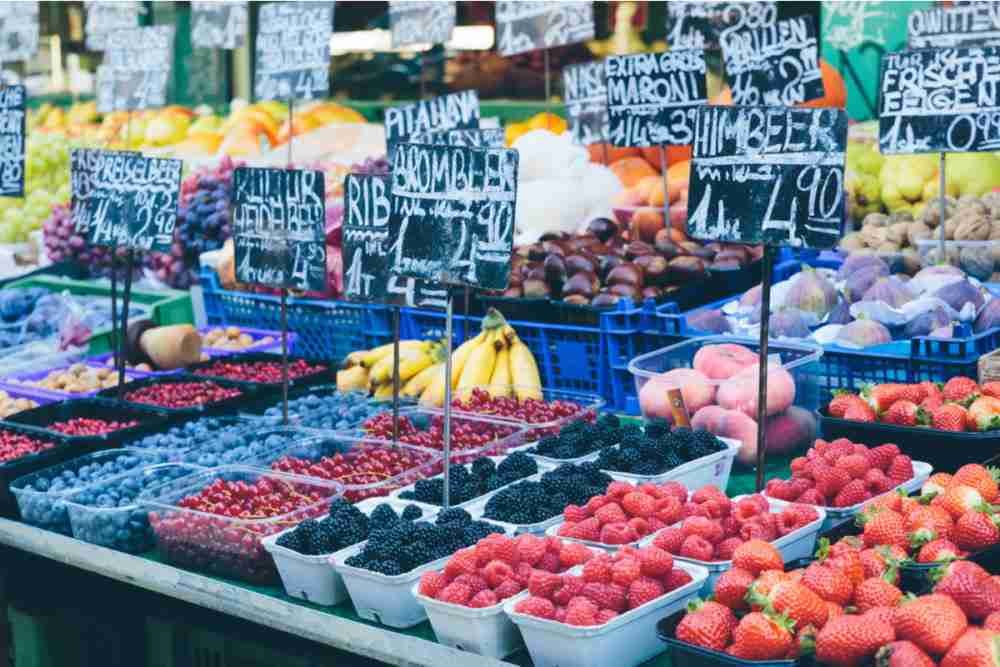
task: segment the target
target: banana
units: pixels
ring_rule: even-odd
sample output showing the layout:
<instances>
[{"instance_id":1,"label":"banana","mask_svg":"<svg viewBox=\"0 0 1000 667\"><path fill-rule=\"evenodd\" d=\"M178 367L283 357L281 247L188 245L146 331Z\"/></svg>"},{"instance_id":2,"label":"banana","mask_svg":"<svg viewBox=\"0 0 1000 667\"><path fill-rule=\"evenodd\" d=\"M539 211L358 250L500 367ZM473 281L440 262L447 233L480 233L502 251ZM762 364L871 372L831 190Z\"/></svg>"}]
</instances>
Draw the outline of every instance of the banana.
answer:
<instances>
[{"instance_id":1,"label":"banana","mask_svg":"<svg viewBox=\"0 0 1000 667\"><path fill-rule=\"evenodd\" d=\"M421 405L425 405L433 407L443 407L445 395L446 369L444 362L435 367L436 371L431 380L421 394L419 401Z\"/></svg>"},{"instance_id":2,"label":"banana","mask_svg":"<svg viewBox=\"0 0 1000 667\"><path fill-rule=\"evenodd\" d=\"M540 377L537 364L529 348L515 334L510 347L510 362L511 378L515 394L519 400L538 399L542 398Z\"/></svg>"},{"instance_id":3,"label":"banana","mask_svg":"<svg viewBox=\"0 0 1000 667\"><path fill-rule=\"evenodd\" d=\"M350 352L344 360L343 365L345 369L360 365L366 353L364 350Z\"/></svg>"},{"instance_id":4,"label":"banana","mask_svg":"<svg viewBox=\"0 0 1000 667\"><path fill-rule=\"evenodd\" d=\"M341 392L358 391L367 389L368 383L368 371L361 366L354 366L337 372L336 379L337 390Z\"/></svg>"},{"instance_id":5,"label":"banana","mask_svg":"<svg viewBox=\"0 0 1000 667\"><path fill-rule=\"evenodd\" d=\"M417 373L404 384L401 388L400 395L406 397L419 397L422 393L432 381L436 374L444 372L438 369L444 364L438 363L427 367Z\"/></svg>"},{"instance_id":6,"label":"banana","mask_svg":"<svg viewBox=\"0 0 1000 667\"><path fill-rule=\"evenodd\" d=\"M408 350L401 350L399 362L400 381L405 382L421 370L434 363L432 352L428 352ZM369 371L372 383L379 384L392 381L394 356L389 354L378 361Z\"/></svg>"},{"instance_id":7,"label":"banana","mask_svg":"<svg viewBox=\"0 0 1000 667\"><path fill-rule=\"evenodd\" d=\"M505 346L497 353L495 366L491 378L490 376L488 391L491 397L507 397L511 395L512 391L511 384L510 361L510 352L509 347Z\"/></svg>"},{"instance_id":8,"label":"banana","mask_svg":"<svg viewBox=\"0 0 1000 667\"><path fill-rule=\"evenodd\" d=\"M387 356L391 357L393 349L393 343L388 343L362 353L361 362L366 368L371 368L380 360ZM418 340L404 340L399 343L401 354L404 350L429 350L433 344L432 341Z\"/></svg>"},{"instance_id":9,"label":"banana","mask_svg":"<svg viewBox=\"0 0 1000 667\"><path fill-rule=\"evenodd\" d=\"M387 384L383 384L379 385L374 388L373 398L380 401L387 400L391 400L393 395L393 387L391 383Z\"/></svg>"},{"instance_id":10,"label":"banana","mask_svg":"<svg viewBox=\"0 0 1000 667\"><path fill-rule=\"evenodd\" d=\"M467 360L474 349L475 349L486 340L487 335L487 331L482 331L477 336L466 341L459 346L452 354L452 369L451 378L452 388L456 387L463 371ZM443 393L442 395L442 405L443 403Z\"/></svg>"},{"instance_id":11,"label":"banana","mask_svg":"<svg viewBox=\"0 0 1000 667\"><path fill-rule=\"evenodd\" d=\"M474 388L488 385L496 364L498 339L500 332L496 330L489 330L486 335L484 342L476 346L469 355L464 365L457 387L459 400L466 400Z\"/></svg>"}]
</instances>

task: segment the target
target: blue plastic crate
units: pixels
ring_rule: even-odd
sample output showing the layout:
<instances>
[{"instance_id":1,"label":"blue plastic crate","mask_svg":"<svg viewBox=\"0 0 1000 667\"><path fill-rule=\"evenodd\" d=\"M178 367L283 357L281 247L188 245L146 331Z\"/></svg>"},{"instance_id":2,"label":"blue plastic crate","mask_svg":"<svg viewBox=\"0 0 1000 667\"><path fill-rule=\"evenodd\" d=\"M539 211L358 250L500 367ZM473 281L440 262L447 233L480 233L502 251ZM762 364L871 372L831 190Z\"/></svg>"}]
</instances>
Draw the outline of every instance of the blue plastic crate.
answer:
<instances>
[{"instance_id":1,"label":"blue plastic crate","mask_svg":"<svg viewBox=\"0 0 1000 667\"><path fill-rule=\"evenodd\" d=\"M606 396L606 357L600 329L588 327L550 324L511 320L510 324L533 353L539 368L542 384L546 388L590 393ZM405 338L443 338L445 330L445 316L443 312L403 307L401 311L401 335ZM457 346L471 335L476 335L480 329L482 318L469 316L455 315L453 319L453 344Z\"/></svg>"},{"instance_id":2,"label":"blue plastic crate","mask_svg":"<svg viewBox=\"0 0 1000 667\"><path fill-rule=\"evenodd\" d=\"M390 308L385 306L342 302L338 301L289 297L287 301L288 330L297 334L291 349L292 354L312 359L337 362L353 351L368 349L392 341ZM210 325L229 325L276 330L281 329L280 297L225 290L220 287L217 276L211 269L202 269L201 277L207 320Z\"/></svg>"},{"instance_id":3,"label":"blue plastic crate","mask_svg":"<svg viewBox=\"0 0 1000 667\"><path fill-rule=\"evenodd\" d=\"M836 270L843 264L843 257L837 254L825 252L817 255L799 259L792 259L776 263L772 270L772 281L777 282L785 280L800 272L803 264L814 268L822 268Z\"/></svg>"}]
</instances>

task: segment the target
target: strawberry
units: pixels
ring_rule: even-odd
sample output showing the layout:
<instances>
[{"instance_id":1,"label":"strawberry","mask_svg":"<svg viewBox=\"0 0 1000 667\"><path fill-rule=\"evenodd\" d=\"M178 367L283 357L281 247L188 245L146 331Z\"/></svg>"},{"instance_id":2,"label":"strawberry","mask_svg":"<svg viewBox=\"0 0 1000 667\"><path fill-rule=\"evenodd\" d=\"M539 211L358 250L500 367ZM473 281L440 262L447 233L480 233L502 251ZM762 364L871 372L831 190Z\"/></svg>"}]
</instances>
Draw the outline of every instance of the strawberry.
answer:
<instances>
[{"instance_id":1,"label":"strawberry","mask_svg":"<svg viewBox=\"0 0 1000 667\"><path fill-rule=\"evenodd\" d=\"M933 410L931 414L931 425L935 428L940 430L961 432L966 430L967 411L960 405L953 403L946 403Z\"/></svg>"},{"instance_id":2,"label":"strawberry","mask_svg":"<svg viewBox=\"0 0 1000 667\"><path fill-rule=\"evenodd\" d=\"M978 621L986 618L991 613L1000 609L1000 585L990 578L989 573L976 565L963 560L938 569L934 575L938 579L933 592L949 596L962 610L970 620Z\"/></svg>"},{"instance_id":3,"label":"strawberry","mask_svg":"<svg viewBox=\"0 0 1000 667\"><path fill-rule=\"evenodd\" d=\"M866 403L861 402L857 402L848 407L843 417L846 420L865 422L875 422L877 419L877 415L874 409Z\"/></svg>"},{"instance_id":4,"label":"strawberry","mask_svg":"<svg viewBox=\"0 0 1000 667\"><path fill-rule=\"evenodd\" d=\"M959 606L948 596L934 594L924 596L908 601L904 601L897 609L894 619L896 634L899 639L911 641L932 656L943 656L950 646L964 633L968 624L966 616Z\"/></svg>"},{"instance_id":5,"label":"strawberry","mask_svg":"<svg viewBox=\"0 0 1000 667\"><path fill-rule=\"evenodd\" d=\"M983 550L1000 542L1000 532L993 518L984 512L976 511L968 511L958 518L951 533L951 538L959 548L972 552Z\"/></svg>"},{"instance_id":6,"label":"strawberry","mask_svg":"<svg viewBox=\"0 0 1000 667\"><path fill-rule=\"evenodd\" d=\"M898 565L908 557L906 552L901 546L880 546L862 550L859 555L863 567L865 579L873 577L882 577L890 583L897 584L899 576Z\"/></svg>"},{"instance_id":7,"label":"strawberry","mask_svg":"<svg viewBox=\"0 0 1000 667\"><path fill-rule=\"evenodd\" d=\"M629 493L622 497L621 502L622 509L629 515L633 517L648 517L654 514L656 503L656 499L652 496L636 491Z\"/></svg>"},{"instance_id":8,"label":"strawberry","mask_svg":"<svg viewBox=\"0 0 1000 667\"><path fill-rule=\"evenodd\" d=\"M938 539L930 542L921 547L916 557L917 563L945 562L961 558L965 553L948 539Z\"/></svg>"},{"instance_id":9,"label":"strawberry","mask_svg":"<svg viewBox=\"0 0 1000 667\"><path fill-rule=\"evenodd\" d=\"M874 577L864 580L854 591L854 605L863 612L876 607L895 607L903 596L902 591L882 577Z\"/></svg>"},{"instance_id":10,"label":"strawberry","mask_svg":"<svg viewBox=\"0 0 1000 667\"><path fill-rule=\"evenodd\" d=\"M942 384L931 381L924 381L919 384L924 393L924 397L938 397L943 399Z\"/></svg>"},{"instance_id":11,"label":"strawberry","mask_svg":"<svg viewBox=\"0 0 1000 667\"><path fill-rule=\"evenodd\" d=\"M914 474L911 456L900 454L895 457L891 463L885 474L898 485L908 480L913 478Z\"/></svg>"},{"instance_id":12,"label":"strawberry","mask_svg":"<svg viewBox=\"0 0 1000 667\"><path fill-rule=\"evenodd\" d=\"M770 543L759 540L749 540L734 551L732 562L733 566L748 571L752 574L757 575L766 570L783 570L784 564L780 552Z\"/></svg>"},{"instance_id":13,"label":"strawberry","mask_svg":"<svg viewBox=\"0 0 1000 667\"><path fill-rule=\"evenodd\" d=\"M967 464L958 469L952 479L954 483L969 486L978 490L986 502L993 502L998 496L1000 489L994 476L998 469L990 469L978 464Z\"/></svg>"},{"instance_id":14,"label":"strawberry","mask_svg":"<svg viewBox=\"0 0 1000 667\"><path fill-rule=\"evenodd\" d=\"M878 413L882 413L888 410L899 398L903 385L891 383L877 385L868 385L862 390L862 395L867 401Z\"/></svg>"},{"instance_id":15,"label":"strawberry","mask_svg":"<svg viewBox=\"0 0 1000 667\"><path fill-rule=\"evenodd\" d=\"M748 593L748 599L752 605L756 605L787 616L796 623L796 627L811 625L815 627L821 627L826 623L828 611L824 602L818 595L809 588L798 582L789 580L780 582L774 585L766 595L760 594L753 585Z\"/></svg>"},{"instance_id":16,"label":"strawberry","mask_svg":"<svg viewBox=\"0 0 1000 667\"><path fill-rule=\"evenodd\" d=\"M917 645L909 641L894 641L879 649L876 655L876 666L881 667L937 667L936 663Z\"/></svg>"},{"instance_id":17,"label":"strawberry","mask_svg":"<svg viewBox=\"0 0 1000 667\"><path fill-rule=\"evenodd\" d=\"M939 667L993 667L1000 662L1000 645L996 633L988 630L976 628L969 628L956 642L950 649L941 662Z\"/></svg>"},{"instance_id":18,"label":"strawberry","mask_svg":"<svg viewBox=\"0 0 1000 667\"><path fill-rule=\"evenodd\" d=\"M966 401L979 392L979 386L973 379L962 376L957 376L948 380L945 384L942 390L942 394L945 401L955 402L960 403Z\"/></svg>"},{"instance_id":19,"label":"strawberry","mask_svg":"<svg viewBox=\"0 0 1000 667\"><path fill-rule=\"evenodd\" d=\"M628 609L634 609L663 595L665 591L661 583L657 579L646 576L640 576L637 580L633 581L629 586L627 595Z\"/></svg>"},{"instance_id":20,"label":"strawberry","mask_svg":"<svg viewBox=\"0 0 1000 667\"><path fill-rule=\"evenodd\" d=\"M861 561L860 555L860 551L844 551L844 552L829 556L825 561L827 566L840 570L852 583L855 586L859 585L864 579L864 568Z\"/></svg>"},{"instance_id":21,"label":"strawberry","mask_svg":"<svg viewBox=\"0 0 1000 667\"><path fill-rule=\"evenodd\" d=\"M863 399L856 394L842 390L834 391L834 397L828 405L827 410L830 416L836 418L843 418L845 413L850 406L858 402L864 403Z\"/></svg>"},{"instance_id":22,"label":"strawberry","mask_svg":"<svg viewBox=\"0 0 1000 667\"><path fill-rule=\"evenodd\" d=\"M688 604L689 611L677 626L675 632L675 637L681 641L718 651L724 650L729 644L736 624L736 619L732 616L732 625L724 615L707 610L696 601ZM731 617L733 612L728 610Z\"/></svg>"},{"instance_id":23,"label":"strawberry","mask_svg":"<svg viewBox=\"0 0 1000 667\"><path fill-rule=\"evenodd\" d=\"M986 431L1000 428L1000 399L991 397L979 397L972 402L968 407L968 412L966 422L967 431Z\"/></svg>"},{"instance_id":24,"label":"strawberry","mask_svg":"<svg viewBox=\"0 0 1000 667\"><path fill-rule=\"evenodd\" d=\"M894 511L882 508L874 508L857 516L857 523L863 527L863 537L866 545L872 547L883 545L896 545L902 547L908 546L908 542L904 519L901 515Z\"/></svg>"},{"instance_id":25,"label":"strawberry","mask_svg":"<svg viewBox=\"0 0 1000 667\"><path fill-rule=\"evenodd\" d=\"M817 562L809 565L804 572L801 583L824 599L842 606L847 605L853 596L854 586L852 582L845 574L838 570Z\"/></svg>"},{"instance_id":26,"label":"strawberry","mask_svg":"<svg viewBox=\"0 0 1000 667\"><path fill-rule=\"evenodd\" d=\"M735 611L747 609L745 598L750 586L754 581L754 575L749 572L738 567L734 567L721 574L715 585L714 596L718 602Z\"/></svg>"},{"instance_id":27,"label":"strawberry","mask_svg":"<svg viewBox=\"0 0 1000 667\"><path fill-rule=\"evenodd\" d=\"M985 501L980 492L973 487L957 484L947 489L943 495L935 498L931 503L940 505L943 509L949 513L956 522L960 517L968 512L985 507Z\"/></svg>"},{"instance_id":28,"label":"strawberry","mask_svg":"<svg viewBox=\"0 0 1000 667\"><path fill-rule=\"evenodd\" d=\"M954 526L954 522L950 514L940 506L920 505L906 515L906 530L912 534L924 531L934 536L932 539L948 539Z\"/></svg>"},{"instance_id":29,"label":"strawberry","mask_svg":"<svg viewBox=\"0 0 1000 667\"><path fill-rule=\"evenodd\" d=\"M928 415L915 403L908 400L897 400L883 416L883 421L887 423L901 426L912 427L925 424L928 420Z\"/></svg>"},{"instance_id":30,"label":"strawberry","mask_svg":"<svg viewBox=\"0 0 1000 667\"><path fill-rule=\"evenodd\" d=\"M863 502L870 496L863 480L852 480L840 490L832 500L832 506L837 507L849 507Z\"/></svg>"},{"instance_id":31,"label":"strawberry","mask_svg":"<svg viewBox=\"0 0 1000 667\"><path fill-rule=\"evenodd\" d=\"M692 534L684 538L684 540L677 554L688 559L703 561L710 561L714 553L714 548L712 544L699 535Z\"/></svg>"},{"instance_id":32,"label":"strawberry","mask_svg":"<svg viewBox=\"0 0 1000 667\"><path fill-rule=\"evenodd\" d=\"M883 646L887 645L895 639L895 633L891 625L854 615L844 615L831 619L817 634L815 647L817 661L834 665L856 665L871 657Z\"/></svg>"},{"instance_id":33,"label":"strawberry","mask_svg":"<svg viewBox=\"0 0 1000 667\"><path fill-rule=\"evenodd\" d=\"M748 660L774 660L785 657L792 645L791 623L787 620L760 612L751 612L742 618L733 633L732 653L737 657Z\"/></svg>"},{"instance_id":34,"label":"strawberry","mask_svg":"<svg viewBox=\"0 0 1000 667\"><path fill-rule=\"evenodd\" d=\"M919 407L929 414L933 414L933 412L944 404L944 400L940 393L936 394L932 394L927 396L919 403Z\"/></svg>"},{"instance_id":35,"label":"strawberry","mask_svg":"<svg viewBox=\"0 0 1000 667\"><path fill-rule=\"evenodd\" d=\"M885 606L877 606L869 608L869 609L861 614L863 618L886 623L893 626L894 614L894 608Z\"/></svg>"}]
</instances>

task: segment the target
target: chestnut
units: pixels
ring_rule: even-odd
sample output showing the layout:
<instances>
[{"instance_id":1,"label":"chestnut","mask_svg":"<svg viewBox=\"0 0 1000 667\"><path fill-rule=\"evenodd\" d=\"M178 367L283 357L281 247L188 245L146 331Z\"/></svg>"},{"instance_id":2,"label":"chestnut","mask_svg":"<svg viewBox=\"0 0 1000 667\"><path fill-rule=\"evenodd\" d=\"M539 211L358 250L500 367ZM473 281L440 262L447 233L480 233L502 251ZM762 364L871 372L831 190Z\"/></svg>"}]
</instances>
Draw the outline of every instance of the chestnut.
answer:
<instances>
[{"instance_id":1,"label":"chestnut","mask_svg":"<svg viewBox=\"0 0 1000 667\"><path fill-rule=\"evenodd\" d=\"M659 287L647 286L642 291L642 296L645 300L647 298L656 300L663 296L663 291Z\"/></svg>"},{"instance_id":2,"label":"chestnut","mask_svg":"<svg viewBox=\"0 0 1000 667\"><path fill-rule=\"evenodd\" d=\"M528 259L535 261L543 261L547 255L541 243L536 243L529 246L528 253Z\"/></svg>"},{"instance_id":3,"label":"chestnut","mask_svg":"<svg viewBox=\"0 0 1000 667\"><path fill-rule=\"evenodd\" d=\"M680 246L690 255L703 259L710 260L714 257L715 253L695 241L685 241L680 243Z\"/></svg>"},{"instance_id":4,"label":"chestnut","mask_svg":"<svg viewBox=\"0 0 1000 667\"><path fill-rule=\"evenodd\" d=\"M706 265L705 261L697 257L689 256L683 256L672 259L668 263L668 273L667 280L672 283L681 283L702 278L706 270Z\"/></svg>"},{"instance_id":5,"label":"chestnut","mask_svg":"<svg viewBox=\"0 0 1000 667\"><path fill-rule=\"evenodd\" d=\"M644 281L643 271L641 267L633 263L623 263L610 271L605 279L609 285L624 284L631 285L640 289Z\"/></svg>"},{"instance_id":6,"label":"chestnut","mask_svg":"<svg viewBox=\"0 0 1000 667\"><path fill-rule=\"evenodd\" d=\"M630 260L641 255L646 255L655 253L655 249L649 244L642 241L631 241L625 248L625 257Z\"/></svg>"},{"instance_id":7,"label":"chestnut","mask_svg":"<svg viewBox=\"0 0 1000 667\"><path fill-rule=\"evenodd\" d=\"M599 294L590 302L593 307L603 308L615 306L621 298L619 295L606 291L604 291Z\"/></svg>"},{"instance_id":8,"label":"chestnut","mask_svg":"<svg viewBox=\"0 0 1000 667\"><path fill-rule=\"evenodd\" d=\"M598 293L600 286L600 282L595 273L588 271L579 271L571 276L563 286L563 293L567 295L579 295L587 297L588 300Z\"/></svg>"},{"instance_id":9,"label":"chestnut","mask_svg":"<svg viewBox=\"0 0 1000 667\"><path fill-rule=\"evenodd\" d=\"M603 242L607 242L611 238L619 234L619 227L615 222L607 218L596 218L588 223L588 231Z\"/></svg>"},{"instance_id":10,"label":"chestnut","mask_svg":"<svg viewBox=\"0 0 1000 667\"><path fill-rule=\"evenodd\" d=\"M641 290L635 286L627 284L617 284L611 286L608 291L621 297L629 299L634 303L637 303L641 301Z\"/></svg>"},{"instance_id":11,"label":"chestnut","mask_svg":"<svg viewBox=\"0 0 1000 667\"><path fill-rule=\"evenodd\" d=\"M557 254L550 254L543 263L544 279L551 283L561 283L566 280L567 274L565 262L562 256Z\"/></svg>"},{"instance_id":12,"label":"chestnut","mask_svg":"<svg viewBox=\"0 0 1000 667\"><path fill-rule=\"evenodd\" d=\"M633 263L642 269L645 283L651 285L657 285L662 283L666 280L668 260L659 254L652 255L644 255L637 257Z\"/></svg>"},{"instance_id":13,"label":"chestnut","mask_svg":"<svg viewBox=\"0 0 1000 667\"><path fill-rule=\"evenodd\" d=\"M511 285L506 289L502 292L501 296L507 298L519 298L523 296L523 291L520 285Z\"/></svg>"},{"instance_id":14,"label":"chestnut","mask_svg":"<svg viewBox=\"0 0 1000 667\"><path fill-rule=\"evenodd\" d=\"M657 233L654 243L654 248L668 260L682 254L682 250L670 239L670 230L664 229Z\"/></svg>"},{"instance_id":15,"label":"chestnut","mask_svg":"<svg viewBox=\"0 0 1000 667\"><path fill-rule=\"evenodd\" d=\"M608 273L616 267L624 263L624 259L617 255L609 255L600 256L599 263L600 275L606 280Z\"/></svg>"},{"instance_id":16,"label":"chestnut","mask_svg":"<svg viewBox=\"0 0 1000 667\"><path fill-rule=\"evenodd\" d=\"M524 281L521 288L523 297L528 298L545 298L549 296L550 292L548 284L544 280L536 279L529 279Z\"/></svg>"},{"instance_id":17,"label":"chestnut","mask_svg":"<svg viewBox=\"0 0 1000 667\"><path fill-rule=\"evenodd\" d=\"M566 248L565 244L559 241L550 240L542 242L542 246L547 255L547 256L556 255L562 256L566 254Z\"/></svg>"},{"instance_id":18,"label":"chestnut","mask_svg":"<svg viewBox=\"0 0 1000 667\"><path fill-rule=\"evenodd\" d=\"M539 280L544 281L546 276L545 268L542 264L533 263L532 266L523 272L523 282L527 282L529 280Z\"/></svg>"},{"instance_id":19,"label":"chestnut","mask_svg":"<svg viewBox=\"0 0 1000 667\"><path fill-rule=\"evenodd\" d=\"M590 299L587 297L580 294L571 294L564 297L563 300L565 303L573 305L586 305L590 304Z\"/></svg>"},{"instance_id":20,"label":"chestnut","mask_svg":"<svg viewBox=\"0 0 1000 667\"><path fill-rule=\"evenodd\" d=\"M580 253L568 255L565 259L565 266L566 270L569 275L574 275L579 272L585 272L596 273L598 268L597 263L590 257Z\"/></svg>"}]
</instances>

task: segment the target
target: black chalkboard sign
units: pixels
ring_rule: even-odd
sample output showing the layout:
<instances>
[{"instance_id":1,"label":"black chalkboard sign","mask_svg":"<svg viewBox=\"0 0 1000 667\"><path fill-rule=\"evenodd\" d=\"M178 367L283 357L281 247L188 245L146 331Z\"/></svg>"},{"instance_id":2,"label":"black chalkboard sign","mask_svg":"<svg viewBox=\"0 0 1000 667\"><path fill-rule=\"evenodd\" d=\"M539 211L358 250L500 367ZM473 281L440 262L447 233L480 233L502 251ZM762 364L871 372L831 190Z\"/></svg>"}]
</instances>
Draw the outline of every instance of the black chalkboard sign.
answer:
<instances>
[{"instance_id":1,"label":"black chalkboard sign","mask_svg":"<svg viewBox=\"0 0 1000 667\"><path fill-rule=\"evenodd\" d=\"M480 111L478 95L473 89L433 98L410 104L386 108L384 120L385 137L391 161L396 145L403 142L416 142L435 143L436 133L454 129L475 129L479 127Z\"/></svg>"},{"instance_id":2,"label":"black chalkboard sign","mask_svg":"<svg viewBox=\"0 0 1000 667\"><path fill-rule=\"evenodd\" d=\"M130 247L138 250L170 252L176 222L182 164L181 160L146 157L134 152L73 149L71 155L72 214L75 228L93 245Z\"/></svg>"},{"instance_id":3,"label":"black chalkboard sign","mask_svg":"<svg viewBox=\"0 0 1000 667\"><path fill-rule=\"evenodd\" d=\"M815 248L829 248L836 245L841 235L845 213L844 198L844 167L847 132L847 118L845 110L832 108L798 109L767 107L727 107L707 106L699 109L689 189L687 230L690 236L700 240Z\"/></svg>"},{"instance_id":4,"label":"black chalkboard sign","mask_svg":"<svg viewBox=\"0 0 1000 667\"><path fill-rule=\"evenodd\" d=\"M1000 4L993 2L974 2L966 5L951 7L935 7L911 12L908 18L908 43L911 48L920 48L933 47L940 48L977 45L982 46L1000 46Z\"/></svg>"},{"instance_id":5,"label":"black chalkboard sign","mask_svg":"<svg viewBox=\"0 0 1000 667\"><path fill-rule=\"evenodd\" d=\"M609 126L604 64L601 60L575 65L566 66L563 70L564 94L569 130L575 143L583 145L607 141Z\"/></svg>"},{"instance_id":6,"label":"black chalkboard sign","mask_svg":"<svg viewBox=\"0 0 1000 667\"><path fill-rule=\"evenodd\" d=\"M744 29L756 29L774 25L777 19L777 2L760 0L752 2L698 2L690 1L665 3L667 43L673 48L717 49L721 48L727 34Z\"/></svg>"},{"instance_id":7,"label":"black chalkboard sign","mask_svg":"<svg viewBox=\"0 0 1000 667\"><path fill-rule=\"evenodd\" d=\"M595 29L592 2L563 1L497 0L496 4L496 31L498 35L498 52L504 57L532 51L567 45L594 39Z\"/></svg>"},{"instance_id":8,"label":"black chalkboard sign","mask_svg":"<svg viewBox=\"0 0 1000 667\"><path fill-rule=\"evenodd\" d=\"M609 139L612 144L623 147L645 147L661 145L686 145L692 142L697 109L707 102L706 64L703 51L694 49L607 57L605 61L607 104L609 119Z\"/></svg>"},{"instance_id":9,"label":"black chalkboard sign","mask_svg":"<svg viewBox=\"0 0 1000 667\"><path fill-rule=\"evenodd\" d=\"M0 62L26 61L34 57L38 51L39 39L39 3L34 0L25 2L0 2Z\"/></svg>"},{"instance_id":10,"label":"black chalkboard sign","mask_svg":"<svg viewBox=\"0 0 1000 667\"><path fill-rule=\"evenodd\" d=\"M160 25L148 27L124 29L109 33L106 39L103 77L111 76L114 82L109 89L112 98L111 110L137 110L164 107L167 103L167 90L172 66L175 26ZM98 97L108 94L102 91Z\"/></svg>"},{"instance_id":11,"label":"black chalkboard sign","mask_svg":"<svg viewBox=\"0 0 1000 667\"><path fill-rule=\"evenodd\" d=\"M1000 47L967 47L957 48L911 50L887 54L883 57L880 88L879 142L881 153L955 152L997 151L1000 147Z\"/></svg>"},{"instance_id":12,"label":"black chalkboard sign","mask_svg":"<svg viewBox=\"0 0 1000 667\"><path fill-rule=\"evenodd\" d=\"M344 295L350 300L384 303L403 306L445 308L447 292L444 287L422 280L397 276L391 273L392 257L392 241L389 236L391 178L386 176L350 174L345 178L344 189L345 214L342 232L343 274Z\"/></svg>"},{"instance_id":13,"label":"black chalkboard sign","mask_svg":"<svg viewBox=\"0 0 1000 667\"><path fill-rule=\"evenodd\" d=\"M455 146L463 146L477 148L501 148L505 146L506 135L503 128L479 128L477 129L456 129L437 132L432 132L421 135L420 142L438 144L445 144Z\"/></svg>"},{"instance_id":14,"label":"black chalkboard sign","mask_svg":"<svg viewBox=\"0 0 1000 667\"><path fill-rule=\"evenodd\" d=\"M24 197L25 158L25 122L26 88L22 85L0 87L0 197Z\"/></svg>"},{"instance_id":15,"label":"black chalkboard sign","mask_svg":"<svg viewBox=\"0 0 1000 667\"><path fill-rule=\"evenodd\" d=\"M326 288L325 212L324 176L322 171L292 169L241 167L234 170L234 233L236 278L239 282L295 289L321 291Z\"/></svg>"},{"instance_id":16,"label":"black chalkboard sign","mask_svg":"<svg viewBox=\"0 0 1000 667\"><path fill-rule=\"evenodd\" d=\"M439 0L390 0L389 5L389 21L391 33L391 42L394 49L417 44L442 44L450 41L456 20L456 2Z\"/></svg>"},{"instance_id":17,"label":"black chalkboard sign","mask_svg":"<svg viewBox=\"0 0 1000 667\"><path fill-rule=\"evenodd\" d=\"M733 104L740 105L790 106L822 97L824 92L819 62L819 49L815 29L808 17L797 17L778 21L772 25L757 29L727 33L722 46L727 81L732 91Z\"/></svg>"},{"instance_id":18,"label":"black chalkboard sign","mask_svg":"<svg viewBox=\"0 0 1000 667\"><path fill-rule=\"evenodd\" d=\"M86 0L85 5L86 20L85 25L85 44L88 51L103 51L106 46L106 41L110 33L118 30L138 27L142 2L131 0L116 1L108 0Z\"/></svg>"},{"instance_id":19,"label":"black chalkboard sign","mask_svg":"<svg viewBox=\"0 0 1000 667\"><path fill-rule=\"evenodd\" d=\"M389 238L393 239L393 258L392 271L398 275L426 279L445 284L460 284L494 290L504 290L508 284L515 218L518 159L517 151L499 148L482 149L453 146L404 143L397 146L392 165L392 182Z\"/></svg>"},{"instance_id":20,"label":"black chalkboard sign","mask_svg":"<svg viewBox=\"0 0 1000 667\"><path fill-rule=\"evenodd\" d=\"M248 4L245 0L205 1L193 0L191 4L191 41L193 46L200 48L235 49L243 46L246 38L248 15Z\"/></svg>"},{"instance_id":21,"label":"black chalkboard sign","mask_svg":"<svg viewBox=\"0 0 1000 667\"><path fill-rule=\"evenodd\" d=\"M255 51L254 94L258 100L310 100L327 96L329 89L330 55L329 50L334 18L334 2L271 2L260 6Z\"/></svg>"}]
</instances>

